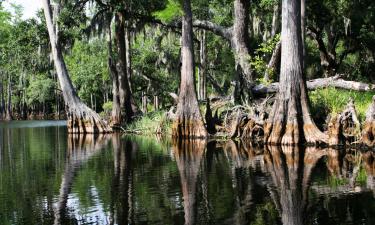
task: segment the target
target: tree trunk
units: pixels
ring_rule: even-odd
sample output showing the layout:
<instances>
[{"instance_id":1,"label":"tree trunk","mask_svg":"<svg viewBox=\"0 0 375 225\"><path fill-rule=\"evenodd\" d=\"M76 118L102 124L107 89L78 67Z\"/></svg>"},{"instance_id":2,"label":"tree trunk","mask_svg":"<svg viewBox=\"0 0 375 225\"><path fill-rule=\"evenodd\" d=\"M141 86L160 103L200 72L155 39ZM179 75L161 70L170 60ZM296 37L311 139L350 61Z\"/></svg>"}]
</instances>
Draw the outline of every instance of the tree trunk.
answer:
<instances>
[{"instance_id":1,"label":"tree trunk","mask_svg":"<svg viewBox=\"0 0 375 225\"><path fill-rule=\"evenodd\" d=\"M250 2L247 0L234 0L234 22L232 27L227 28L213 23L209 21L195 20L193 24L194 26L199 28L208 30L226 39L230 43L235 60L236 71L237 75L234 94L235 100L237 102L243 102L248 103L251 98L251 93L248 91L254 83L254 74L250 62L251 57L249 47L249 17L250 13L249 10L249 6Z\"/></svg>"},{"instance_id":2,"label":"tree trunk","mask_svg":"<svg viewBox=\"0 0 375 225\"><path fill-rule=\"evenodd\" d=\"M301 0L301 31L302 49L302 70L304 74L305 64L306 53L305 40L305 26L306 20L305 16L306 8L306 0Z\"/></svg>"},{"instance_id":3,"label":"tree trunk","mask_svg":"<svg viewBox=\"0 0 375 225\"><path fill-rule=\"evenodd\" d=\"M279 65L280 65L281 51L281 41L279 41L276 45L266 69L264 76L264 80L268 82L269 80L270 82L271 76L272 76L277 73ZM274 78L276 78L275 76Z\"/></svg>"},{"instance_id":4,"label":"tree trunk","mask_svg":"<svg viewBox=\"0 0 375 225\"><path fill-rule=\"evenodd\" d=\"M269 119L265 125L265 142L272 144L297 144L305 141L309 143L327 142L327 136L318 130L310 115L308 99L306 87L306 82L303 75L302 66L302 59L303 55L302 51L301 24L301 5L299 0L283 0L282 7L282 24L281 41L282 45L280 83L279 91Z\"/></svg>"},{"instance_id":5,"label":"tree trunk","mask_svg":"<svg viewBox=\"0 0 375 225\"><path fill-rule=\"evenodd\" d=\"M8 99L7 100L6 115L5 120L9 121L12 120L12 103L11 99L12 93L12 87L11 82L12 84L12 78L10 72L8 75L8 79L7 96Z\"/></svg>"},{"instance_id":6,"label":"tree trunk","mask_svg":"<svg viewBox=\"0 0 375 225\"><path fill-rule=\"evenodd\" d=\"M42 0L43 7L48 31L51 45L53 58L56 70L60 84L63 94L64 99L67 110L68 126L68 133L100 133L111 132L110 127L101 119L99 115L82 102L78 96L74 88L66 67L60 45L57 40L57 35L54 30L52 19L52 13L50 4L50 0Z\"/></svg>"},{"instance_id":7,"label":"tree trunk","mask_svg":"<svg viewBox=\"0 0 375 225\"><path fill-rule=\"evenodd\" d=\"M131 101L131 93L129 85L128 77L127 72L126 47L125 40L125 17L123 12L118 12L115 17L115 25L116 41L118 53L118 62L117 66L119 82L119 96L121 109L124 110L124 117L125 115L124 121L129 123L132 119L133 113Z\"/></svg>"},{"instance_id":8,"label":"tree trunk","mask_svg":"<svg viewBox=\"0 0 375 225\"><path fill-rule=\"evenodd\" d=\"M0 120L4 119L5 107L4 92L3 84L3 80L1 77L0 84Z\"/></svg>"},{"instance_id":9,"label":"tree trunk","mask_svg":"<svg viewBox=\"0 0 375 225\"><path fill-rule=\"evenodd\" d=\"M195 78L194 71L195 73L194 60L193 35L192 22L192 16L190 0L184 0L183 6L184 12L182 20L182 48L181 53L182 57L181 77L179 99L175 119L172 126L172 136L178 138L207 137L207 132L203 123L197 99L195 85Z\"/></svg>"},{"instance_id":10,"label":"tree trunk","mask_svg":"<svg viewBox=\"0 0 375 225\"><path fill-rule=\"evenodd\" d=\"M200 64L199 69L198 88L198 98L199 100L203 100L206 99L206 60L207 56L206 47L206 34L204 30L202 32L201 30L200 41Z\"/></svg>"},{"instance_id":11,"label":"tree trunk","mask_svg":"<svg viewBox=\"0 0 375 225\"><path fill-rule=\"evenodd\" d=\"M231 39L231 45L234 52L235 58L235 66L238 80L237 81L238 83L235 88L237 88L235 95L235 101L237 102L241 101L248 104L251 99L250 92L246 91L253 85L254 78L250 63L250 57L251 59L248 43L249 45L249 6L250 2L247 0L234 0L234 18L233 33Z\"/></svg>"},{"instance_id":12,"label":"tree trunk","mask_svg":"<svg viewBox=\"0 0 375 225\"><path fill-rule=\"evenodd\" d=\"M154 111L158 111L159 109L159 99L158 95L154 95Z\"/></svg>"},{"instance_id":13,"label":"tree trunk","mask_svg":"<svg viewBox=\"0 0 375 225\"><path fill-rule=\"evenodd\" d=\"M126 58L126 68L128 80L130 92L132 92L132 81L131 83L132 77L132 67L131 48L131 42L130 25L130 21L128 20L125 25L125 40Z\"/></svg>"},{"instance_id":14,"label":"tree trunk","mask_svg":"<svg viewBox=\"0 0 375 225\"><path fill-rule=\"evenodd\" d=\"M115 61L113 58L112 45L112 34L111 36L112 31L109 23L109 27L108 31L109 35L108 46L108 62L109 70L112 80L112 90L113 98L112 102L111 123L113 125L117 125L117 126L122 124L122 120L120 103L119 94L119 84L118 73L116 68Z\"/></svg>"},{"instance_id":15,"label":"tree trunk","mask_svg":"<svg viewBox=\"0 0 375 225\"><path fill-rule=\"evenodd\" d=\"M276 1L274 6L273 9L272 25L271 30L271 39L275 37L275 36L279 30L280 23L279 19L280 9L280 5L279 1Z\"/></svg>"}]
</instances>

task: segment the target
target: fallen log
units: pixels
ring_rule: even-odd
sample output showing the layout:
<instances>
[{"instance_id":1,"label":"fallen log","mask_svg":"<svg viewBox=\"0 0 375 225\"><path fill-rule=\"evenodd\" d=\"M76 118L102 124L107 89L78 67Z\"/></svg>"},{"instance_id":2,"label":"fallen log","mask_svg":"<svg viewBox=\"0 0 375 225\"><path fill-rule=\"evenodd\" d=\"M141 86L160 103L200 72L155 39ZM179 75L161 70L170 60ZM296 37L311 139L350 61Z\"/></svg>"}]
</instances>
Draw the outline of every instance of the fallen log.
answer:
<instances>
[{"instance_id":1,"label":"fallen log","mask_svg":"<svg viewBox=\"0 0 375 225\"><path fill-rule=\"evenodd\" d=\"M314 90L319 88L332 87L348 90L351 90L364 92L371 91L375 91L375 85L373 84L369 84L360 82L352 81L348 81L341 78L341 75L334 75L336 76L325 78L320 78L307 81L307 86L308 90ZM256 95L261 95L270 94L278 92L279 87L279 83L275 82L268 85L261 84L257 85L252 88L252 93Z\"/></svg>"}]
</instances>

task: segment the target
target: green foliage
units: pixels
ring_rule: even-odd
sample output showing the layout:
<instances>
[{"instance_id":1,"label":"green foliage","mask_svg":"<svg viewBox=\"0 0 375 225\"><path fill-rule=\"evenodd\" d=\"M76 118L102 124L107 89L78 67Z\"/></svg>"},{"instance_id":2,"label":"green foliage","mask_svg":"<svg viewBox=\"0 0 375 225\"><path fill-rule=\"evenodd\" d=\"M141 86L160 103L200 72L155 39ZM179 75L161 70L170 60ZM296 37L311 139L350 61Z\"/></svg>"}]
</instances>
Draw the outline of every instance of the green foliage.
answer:
<instances>
[{"instance_id":1,"label":"green foliage","mask_svg":"<svg viewBox=\"0 0 375 225\"><path fill-rule=\"evenodd\" d=\"M54 94L53 96L53 91L55 86L55 82L51 78L47 78L43 76L37 76L35 79L31 80L29 85L27 88L27 104L31 104L44 103L53 100Z\"/></svg>"},{"instance_id":2,"label":"green foliage","mask_svg":"<svg viewBox=\"0 0 375 225\"><path fill-rule=\"evenodd\" d=\"M168 0L168 2L164 10L157 11L152 14L157 18L163 21L168 23L182 16L183 14L183 13L182 7L180 1L176 0Z\"/></svg>"},{"instance_id":3,"label":"green foliage","mask_svg":"<svg viewBox=\"0 0 375 225\"><path fill-rule=\"evenodd\" d=\"M105 41L102 39L95 38L89 41L76 41L74 46L71 51L71 52L65 59L72 80L77 90L79 95L84 102L89 103L91 100L91 95L101 99L101 93L108 91L110 81L107 63L108 54L107 51Z\"/></svg>"},{"instance_id":4,"label":"green foliage","mask_svg":"<svg viewBox=\"0 0 375 225\"><path fill-rule=\"evenodd\" d=\"M371 92L359 92L353 91L343 90L332 88L323 88L325 89L320 89L309 92L309 96L311 101L312 107L312 115L320 115L324 117L324 115L335 114L340 113L345 107L349 101L350 98L353 98L359 118L362 122L365 118L365 114L368 107L372 101L372 97L375 93Z\"/></svg>"},{"instance_id":5,"label":"green foliage","mask_svg":"<svg viewBox=\"0 0 375 225\"><path fill-rule=\"evenodd\" d=\"M164 111L155 111L153 112L147 113L147 114L137 119L133 122L127 126L127 130L133 132L145 134L156 134L157 131L161 131L162 134L167 135L171 134L171 123L166 117L166 112Z\"/></svg>"},{"instance_id":6,"label":"green foliage","mask_svg":"<svg viewBox=\"0 0 375 225\"><path fill-rule=\"evenodd\" d=\"M268 70L270 79L270 82L275 75L275 71L271 71L273 70L267 68L268 61L266 59L270 58L272 55L273 51L280 40L280 36L278 33L274 38L269 40L269 41L261 43L257 49L255 51L255 56L251 58L251 65L253 66L254 70L258 75L259 79L257 80L264 84L263 76L266 70Z\"/></svg>"}]
</instances>

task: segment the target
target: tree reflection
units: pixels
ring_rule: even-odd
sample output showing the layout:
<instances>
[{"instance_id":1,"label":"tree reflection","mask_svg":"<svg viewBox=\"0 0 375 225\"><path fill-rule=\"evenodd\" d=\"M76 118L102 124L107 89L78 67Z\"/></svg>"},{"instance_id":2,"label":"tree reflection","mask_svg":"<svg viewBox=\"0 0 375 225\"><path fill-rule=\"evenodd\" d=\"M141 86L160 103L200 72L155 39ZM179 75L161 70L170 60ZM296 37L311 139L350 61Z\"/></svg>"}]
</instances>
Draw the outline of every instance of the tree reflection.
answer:
<instances>
[{"instance_id":1,"label":"tree reflection","mask_svg":"<svg viewBox=\"0 0 375 225\"><path fill-rule=\"evenodd\" d=\"M78 168L89 159L94 155L98 153L108 142L108 136L104 135L89 135L91 134L82 135L72 134L68 136L68 146L65 164L65 168L62 176L62 180L60 186L58 199L55 205L54 210L54 224L64 224L64 222L67 218L67 204L68 196L70 192L72 185L74 177Z\"/></svg>"},{"instance_id":2,"label":"tree reflection","mask_svg":"<svg viewBox=\"0 0 375 225\"><path fill-rule=\"evenodd\" d=\"M307 205L308 193L312 172L319 159L326 153L313 148L307 148L303 153L298 146L284 146L280 147L276 146L270 146L266 148L264 158L267 169L271 177L275 191L271 195L275 204L281 215L282 223L285 225L296 225L305 224L305 219L304 217Z\"/></svg>"},{"instance_id":3,"label":"tree reflection","mask_svg":"<svg viewBox=\"0 0 375 225\"><path fill-rule=\"evenodd\" d=\"M197 179L200 167L201 162L205 151L206 145L206 140L199 140L173 140L173 152L178 168L180 175L181 184L183 197L185 220L185 225L195 224L197 207L196 200Z\"/></svg>"},{"instance_id":4,"label":"tree reflection","mask_svg":"<svg viewBox=\"0 0 375 225\"><path fill-rule=\"evenodd\" d=\"M111 200L111 216L110 223L122 225L123 224L132 224L134 220L133 215L133 200L133 170L132 165L133 153L136 152L138 147L136 143L128 139L121 139L120 134L113 134L112 138L112 142L114 153L114 174L112 183Z\"/></svg>"}]
</instances>

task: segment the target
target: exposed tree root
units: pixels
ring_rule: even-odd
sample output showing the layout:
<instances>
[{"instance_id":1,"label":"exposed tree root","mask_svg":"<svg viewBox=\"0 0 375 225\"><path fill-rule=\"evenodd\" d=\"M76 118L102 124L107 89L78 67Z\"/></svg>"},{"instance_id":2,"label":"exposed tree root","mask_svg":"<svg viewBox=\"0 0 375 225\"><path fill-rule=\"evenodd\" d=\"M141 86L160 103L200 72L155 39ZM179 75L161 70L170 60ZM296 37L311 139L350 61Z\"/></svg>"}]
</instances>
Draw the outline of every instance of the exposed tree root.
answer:
<instances>
[{"instance_id":1,"label":"exposed tree root","mask_svg":"<svg viewBox=\"0 0 375 225\"><path fill-rule=\"evenodd\" d=\"M374 146L375 142L375 96L373 96L372 103L369 107L366 113L366 119L363 127L362 136L362 142L367 145L371 147Z\"/></svg>"},{"instance_id":2,"label":"exposed tree root","mask_svg":"<svg viewBox=\"0 0 375 225\"><path fill-rule=\"evenodd\" d=\"M353 100L351 98L345 109L340 114L336 115L331 118L328 124L328 132L329 140L328 145L333 146L347 144L351 144L359 140L360 136L360 124Z\"/></svg>"},{"instance_id":3,"label":"exposed tree root","mask_svg":"<svg viewBox=\"0 0 375 225\"><path fill-rule=\"evenodd\" d=\"M180 117L176 119L175 119L172 126L172 137L175 138L181 138L185 139L192 138L204 138L208 136L207 131L201 119Z\"/></svg>"},{"instance_id":4,"label":"exposed tree root","mask_svg":"<svg viewBox=\"0 0 375 225\"><path fill-rule=\"evenodd\" d=\"M112 130L108 125L107 123L103 121L97 113L85 105L80 103L79 107L70 106L68 110L67 116L68 122L68 133L76 134L95 133L107 133L112 132Z\"/></svg>"}]
</instances>

